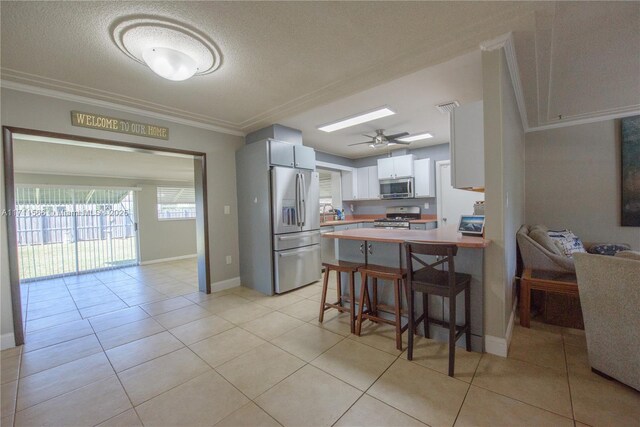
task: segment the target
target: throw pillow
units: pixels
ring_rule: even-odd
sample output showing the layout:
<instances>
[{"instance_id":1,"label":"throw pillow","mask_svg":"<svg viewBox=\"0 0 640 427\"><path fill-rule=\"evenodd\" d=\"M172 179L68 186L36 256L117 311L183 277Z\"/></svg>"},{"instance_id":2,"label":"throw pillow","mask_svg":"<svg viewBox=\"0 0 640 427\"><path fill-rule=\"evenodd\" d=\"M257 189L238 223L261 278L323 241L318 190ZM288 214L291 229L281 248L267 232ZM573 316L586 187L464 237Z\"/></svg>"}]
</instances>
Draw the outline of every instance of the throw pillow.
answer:
<instances>
[{"instance_id":1,"label":"throw pillow","mask_svg":"<svg viewBox=\"0 0 640 427\"><path fill-rule=\"evenodd\" d=\"M621 244L598 244L591 246L588 250L588 252L594 254L606 255L613 256L622 251L627 251L631 249L629 245Z\"/></svg>"},{"instance_id":2,"label":"throw pillow","mask_svg":"<svg viewBox=\"0 0 640 427\"><path fill-rule=\"evenodd\" d=\"M573 253L580 252L586 252L586 251L582 242L574 233L569 230L549 230L548 233L549 237L554 241L554 243L563 254L568 257L572 257Z\"/></svg>"}]
</instances>

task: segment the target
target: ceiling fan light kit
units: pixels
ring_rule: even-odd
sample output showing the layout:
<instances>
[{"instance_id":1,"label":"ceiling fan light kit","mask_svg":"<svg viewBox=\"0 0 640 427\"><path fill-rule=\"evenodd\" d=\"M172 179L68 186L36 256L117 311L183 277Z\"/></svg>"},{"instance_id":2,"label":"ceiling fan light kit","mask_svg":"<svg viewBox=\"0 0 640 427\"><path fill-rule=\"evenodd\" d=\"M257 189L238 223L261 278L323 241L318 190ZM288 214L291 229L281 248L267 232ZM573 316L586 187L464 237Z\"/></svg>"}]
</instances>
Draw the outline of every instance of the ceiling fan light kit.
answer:
<instances>
[{"instance_id":1,"label":"ceiling fan light kit","mask_svg":"<svg viewBox=\"0 0 640 427\"><path fill-rule=\"evenodd\" d=\"M391 135L385 135L383 129L378 129L375 136L367 135L362 135L372 139L369 141L361 142L348 145L351 146L366 144L370 147L375 149L385 147L396 145L409 145L411 142L406 142L401 140L402 137L406 137L410 133L404 132Z\"/></svg>"},{"instance_id":2,"label":"ceiling fan light kit","mask_svg":"<svg viewBox=\"0 0 640 427\"><path fill-rule=\"evenodd\" d=\"M396 112L385 106L374 109L352 116L318 126L318 130L326 132L331 132L374 120L396 114L394 113Z\"/></svg>"}]
</instances>

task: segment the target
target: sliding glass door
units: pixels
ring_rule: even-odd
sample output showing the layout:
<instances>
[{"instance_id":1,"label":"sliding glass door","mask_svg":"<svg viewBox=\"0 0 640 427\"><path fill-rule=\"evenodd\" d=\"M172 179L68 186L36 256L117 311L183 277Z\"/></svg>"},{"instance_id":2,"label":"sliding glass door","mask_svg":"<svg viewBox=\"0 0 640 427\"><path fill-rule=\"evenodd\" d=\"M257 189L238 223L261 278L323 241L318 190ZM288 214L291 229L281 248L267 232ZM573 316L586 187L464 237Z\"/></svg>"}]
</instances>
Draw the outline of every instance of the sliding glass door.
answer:
<instances>
[{"instance_id":1,"label":"sliding glass door","mask_svg":"<svg viewBox=\"0 0 640 427\"><path fill-rule=\"evenodd\" d=\"M16 217L20 280L32 280L138 264L137 226L135 218L135 188L68 187L41 185L17 185L16 190Z\"/></svg>"}]
</instances>

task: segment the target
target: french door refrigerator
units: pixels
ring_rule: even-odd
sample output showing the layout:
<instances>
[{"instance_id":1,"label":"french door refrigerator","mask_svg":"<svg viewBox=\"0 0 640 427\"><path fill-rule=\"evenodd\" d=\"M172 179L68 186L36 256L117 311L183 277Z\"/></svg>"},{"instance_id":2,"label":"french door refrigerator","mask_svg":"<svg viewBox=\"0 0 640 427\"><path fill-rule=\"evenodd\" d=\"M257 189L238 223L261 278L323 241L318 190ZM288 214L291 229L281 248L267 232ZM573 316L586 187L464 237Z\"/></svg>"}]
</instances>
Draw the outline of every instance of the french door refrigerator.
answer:
<instances>
[{"instance_id":1,"label":"french door refrigerator","mask_svg":"<svg viewBox=\"0 0 640 427\"><path fill-rule=\"evenodd\" d=\"M319 187L319 174L314 171L281 167L272 167L271 172L271 192L273 243L273 257L275 288L275 293L282 293L319 280L321 269L320 242Z\"/></svg>"}]
</instances>

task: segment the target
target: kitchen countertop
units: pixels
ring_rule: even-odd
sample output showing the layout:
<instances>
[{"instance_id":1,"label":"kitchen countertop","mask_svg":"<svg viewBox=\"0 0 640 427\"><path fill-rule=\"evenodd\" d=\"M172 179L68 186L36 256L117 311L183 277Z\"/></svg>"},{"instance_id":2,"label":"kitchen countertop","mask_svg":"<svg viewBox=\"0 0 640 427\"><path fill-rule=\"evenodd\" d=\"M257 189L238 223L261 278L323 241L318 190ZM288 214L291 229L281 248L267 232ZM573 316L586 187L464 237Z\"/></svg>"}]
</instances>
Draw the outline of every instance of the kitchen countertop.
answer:
<instances>
[{"instance_id":1,"label":"kitchen countertop","mask_svg":"<svg viewBox=\"0 0 640 427\"><path fill-rule=\"evenodd\" d=\"M328 226L332 226L345 225L357 223L372 223L376 219L368 218L366 219L355 219L337 220L333 220L319 223L321 227ZM424 224L428 223L437 222L437 219L433 218L428 219L424 219L410 220L409 222L412 224Z\"/></svg>"},{"instance_id":2,"label":"kitchen countertop","mask_svg":"<svg viewBox=\"0 0 640 427\"><path fill-rule=\"evenodd\" d=\"M457 231L457 225L449 225L429 230L386 229L380 228L365 228L325 233L321 237L328 238L367 241L394 243L403 243L407 241L413 241L423 243L435 243L454 244L459 247L474 248L484 248L488 246L490 242L482 237L468 236L464 236Z\"/></svg>"}]
</instances>

